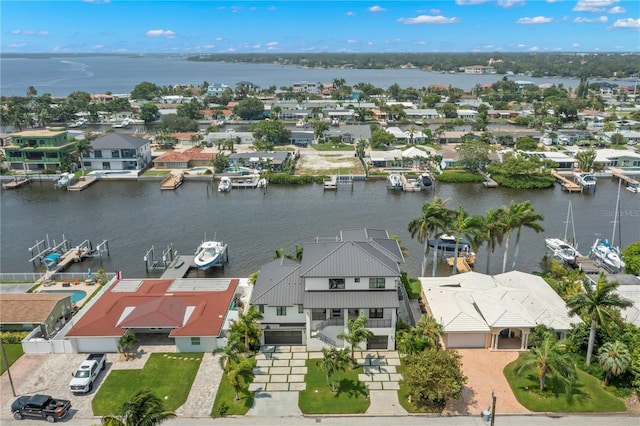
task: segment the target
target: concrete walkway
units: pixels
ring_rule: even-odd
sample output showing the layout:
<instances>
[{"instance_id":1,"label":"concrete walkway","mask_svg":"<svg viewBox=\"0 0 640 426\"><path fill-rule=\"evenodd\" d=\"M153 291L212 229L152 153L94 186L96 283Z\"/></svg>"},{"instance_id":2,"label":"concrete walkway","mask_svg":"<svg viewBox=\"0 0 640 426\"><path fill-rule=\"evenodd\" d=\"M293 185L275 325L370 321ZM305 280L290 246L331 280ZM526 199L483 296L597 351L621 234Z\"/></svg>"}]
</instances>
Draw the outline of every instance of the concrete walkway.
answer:
<instances>
[{"instance_id":1,"label":"concrete walkway","mask_svg":"<svg viewBox=\"0 0 640 426\"><path fill-rule=\"evenodd\" d=\"M195 378L189 394L185 403L175 411L178 416L201 417L205 417L210 416L212 408L221 379L222 379L223 371L220 365L220 355L214 355L210 353L205 353L203 357L197 374Z\"/></svg>"},{"instance_id":2,"label":"concrete walkway","mask_svg":"<svg viewBox=\"0 0 640 426\"><path fill-rule=\"evenodd\" d=\"M249 390L256 392L253 407L248 411L247 416L298 416L302 414L298 406L299 391L306 389L305 376L307 372L306 361L310 359L322 359L322 352L307 352L303 346L264 346L256 357L256 366L254 370L254 381L249 386ZM370 414L390 416L408 414L398 403L397 392L401 375L397 373L396 367L400 365L399 353L392 351L356 351L354 355L358 364L364 372L358 375L358 380L364 383L370 391L371 404L366 413Z\"/></svg>"}]
</instances>

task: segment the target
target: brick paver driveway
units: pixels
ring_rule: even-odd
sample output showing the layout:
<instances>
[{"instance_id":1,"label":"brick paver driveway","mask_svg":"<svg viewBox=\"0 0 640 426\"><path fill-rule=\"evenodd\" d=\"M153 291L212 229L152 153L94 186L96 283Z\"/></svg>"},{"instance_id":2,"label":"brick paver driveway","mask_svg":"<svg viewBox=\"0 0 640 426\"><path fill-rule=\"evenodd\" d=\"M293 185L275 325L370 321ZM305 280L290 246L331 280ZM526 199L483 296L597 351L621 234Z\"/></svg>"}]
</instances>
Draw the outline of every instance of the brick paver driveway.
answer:
<instances>
[{"instance_id":1,"label":"brick paver driveway","mask_svg":"<svg viewBox=\"0 0 640 426\"><path fill-rule=\"evenodd\" d=\"M493 391L496 397L496 413L526 413L530 412L517 401L503 373L504 367L518 357L519 352L503 351L490 351L486 349L459 349L458 351L462 357L462 364L463 372L468 378L461 400L448 403L443 413L478 415L491 405L491 392Z\"/></svg>"}]
</instances>

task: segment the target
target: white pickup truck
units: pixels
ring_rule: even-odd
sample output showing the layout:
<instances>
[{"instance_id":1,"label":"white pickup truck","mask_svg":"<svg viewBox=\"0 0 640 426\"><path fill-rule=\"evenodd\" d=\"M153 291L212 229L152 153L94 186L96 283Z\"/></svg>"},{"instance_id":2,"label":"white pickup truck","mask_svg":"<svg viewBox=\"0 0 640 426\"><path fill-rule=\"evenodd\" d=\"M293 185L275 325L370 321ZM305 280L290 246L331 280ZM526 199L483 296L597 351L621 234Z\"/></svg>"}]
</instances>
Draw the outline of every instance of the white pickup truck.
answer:
<instances>
[{"instance_id":1,"label":"white pickup truck","mask_svg":"<svg viewBox=\"0 0 640 426\"><path fill-rule=\"evenodd\" d=\"M84 362L80 366L75 373L72 373L72 379L69 385L71 392L76 393L87 393L91 391L93 387L93 383L97 378L100 372L106 368L106 354L90 354Z\"/></svg>"}]
</instances>

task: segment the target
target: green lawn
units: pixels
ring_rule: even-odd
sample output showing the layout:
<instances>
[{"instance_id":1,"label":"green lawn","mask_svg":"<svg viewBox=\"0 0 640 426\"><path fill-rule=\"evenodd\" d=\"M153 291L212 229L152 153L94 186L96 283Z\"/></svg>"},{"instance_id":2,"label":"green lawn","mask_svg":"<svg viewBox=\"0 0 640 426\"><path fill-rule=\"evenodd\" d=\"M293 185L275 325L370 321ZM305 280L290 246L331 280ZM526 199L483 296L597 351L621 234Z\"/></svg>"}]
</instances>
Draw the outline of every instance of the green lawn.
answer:
<instances>
[{"instance_id":1,"label":"green lawn","mask_svg":"<svg viewBox=\"0 0 640 426\"><path fill-rule=\"evenodd\" d=\"M340 388L338 392L332 392L326 382L326 378L325 373L320 370L317 365L317 359L309 359L306 361L307 373L305 377L306 386L306 390L300 392L299 397L299 407L304 414L358 414L366 412L370 404L368 397L369 392L363 383L358 381L358 374L363 372L362 366L352 370L348 369L341 373L341 377Z\"/></svg>"},{"instance_id":2,"label":"green lawn","mask_svg":"<svg viewBox=\"0 0 640 426\"><path fill-rule=\"evenodd\" d=\"M154 394L164 401L165 409L172 411L183 405L186 400L202 360L203 353L153 353L149 358L143 369L125 370L113 370L109 374L92 401L94 415L99 416L110 414L117 414L123 403L127 401L144 386L148 386Z\"/></svg>"},{"instance_id":3,"label":"green lawn","mask_svg":"<svg viewBox=\"0 0 640 426\"><path fill-rule=\"evenodd\" d=\"M153 170L148 170L143 173L142 176L145 177L149 177L164 176L168 175L171 171L172 170L159 170L151 169Z\"/></svg>"},{"instance_id":4,"label":"green lawn","mask_svg":"<svg viewBox=\"0 0 640 426\"><path fill-rule=\"evenodd\" d=\"M236 401L235 398L235 393L227 377L227 373L224 373L221 379L211 413L211 417L221 417L225 415L244 415L252 407L254 399L254 392L245 391L240 393L240 400ZM251 358L252 365L255 366L255 358Z\"/></svg>"},{"instance_id":5,"label":"green lawn","mask_svg":"<svg viewBox=\"0 0 640 426\"><path fill-rule=\"evenodd\" d=\"M408 281L408 285L404 286L410 299L419 299L421 296L421 284L418 278L409 278Z\"/></svg>"},{"instance_id":6,"label":"green lawn","mask_svg":"<svg viewBox=\"0 0 640 426\"><path fill-rule=\"evenodd\" d=\"M533 369L523 371L520 375L516 375L515 371L518 365L518 359L505 367L504 373L518 401L529 410L536 412L608 412L625 411L625 404L620 400L603 389L598 379L582 371L578 371L578 379L571 394L568 398L561 384L554 376L547 376L544 393L539 393L539 380Z\"/></svg>"},{"instance_id":7,"label":"green lawn","mask_svg":"<svg viewBox=\"0 0 640 426\"><path fill-rule=\"evenodd\" d=\"M317 151L354 151L354 147L353 145L345 144L341 144L337 146L331 143L322 143L318 144L313 144L309 146Z\"/></svg>"},{"instance_id":8,"label":"green lawn","mask_svg":"<svg viewBox=\"0 0 640 426\"><path fill-rule=\"evenodd\" d=\"M3 344L4 350L6 353L9 363L10 367L23 353L22 344ZM1 350L0 353L0 374L3 374L6 370L6 364L4 356Z\"/></svg>"}]
</instances>

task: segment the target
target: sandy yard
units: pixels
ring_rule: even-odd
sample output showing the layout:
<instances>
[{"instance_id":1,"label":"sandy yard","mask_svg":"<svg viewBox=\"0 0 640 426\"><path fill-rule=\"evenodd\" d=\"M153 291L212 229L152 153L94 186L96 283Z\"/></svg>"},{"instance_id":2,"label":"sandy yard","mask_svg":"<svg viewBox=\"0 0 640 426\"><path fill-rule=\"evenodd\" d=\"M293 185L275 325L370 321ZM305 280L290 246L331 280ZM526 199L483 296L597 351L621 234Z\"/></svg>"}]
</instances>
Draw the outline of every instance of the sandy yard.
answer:
<instances>
[{"instance_id":1,"label":"sandy yard","mask_svg":"<svg viewBox=\"0 0 640 426\"><path fill-rule=\"evenodd\" d=\"M299 148L300 157L297 164L296 170L296 174L303 175L328 174L336 173L347 174L345 173L360 174L364 174L364 169L359 159L355 156L353 151L317 151L312 148Z\"/></svg>"}]
</instances>

